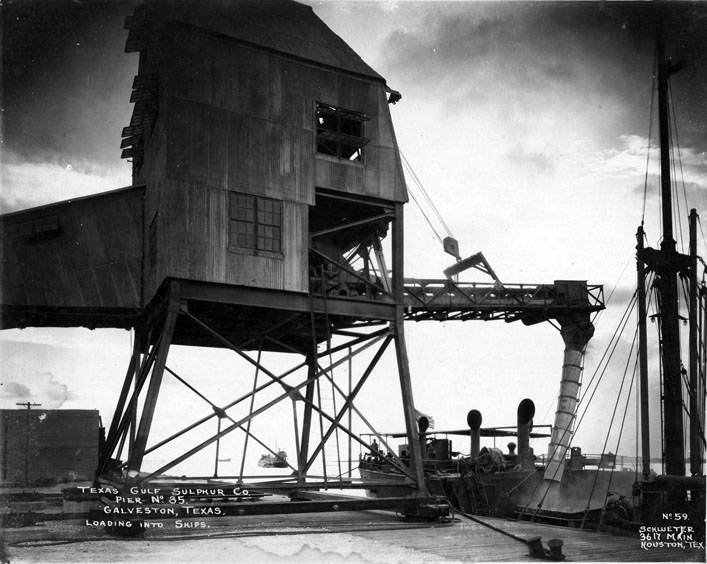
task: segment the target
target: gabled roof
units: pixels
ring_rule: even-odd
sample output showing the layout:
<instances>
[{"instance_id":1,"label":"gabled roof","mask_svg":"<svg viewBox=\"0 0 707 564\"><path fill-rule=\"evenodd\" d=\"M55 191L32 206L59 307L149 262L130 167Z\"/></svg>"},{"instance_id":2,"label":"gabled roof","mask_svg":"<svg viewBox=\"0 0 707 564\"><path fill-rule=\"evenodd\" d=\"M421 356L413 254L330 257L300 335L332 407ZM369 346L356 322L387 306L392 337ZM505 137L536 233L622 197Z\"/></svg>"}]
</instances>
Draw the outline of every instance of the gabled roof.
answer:
<instances>
[{"instance_id":1,"label":"gabled roof","mask_svg":"<svg viewBox=\"0 0 707 564\"><path fill-rule=\"evenodd\" d=\"M316 15L311 7L289 0L146 0L145 4L138 7L135 13L126 23L130 33L126 47L127 51L138 51L145 41L144 33L149 31L154 22L163 18L195 26L206 31L219 34L309 61L378 80L385 80L362 60L360 56L337 35Z\"/></svg>"}]
</instances>

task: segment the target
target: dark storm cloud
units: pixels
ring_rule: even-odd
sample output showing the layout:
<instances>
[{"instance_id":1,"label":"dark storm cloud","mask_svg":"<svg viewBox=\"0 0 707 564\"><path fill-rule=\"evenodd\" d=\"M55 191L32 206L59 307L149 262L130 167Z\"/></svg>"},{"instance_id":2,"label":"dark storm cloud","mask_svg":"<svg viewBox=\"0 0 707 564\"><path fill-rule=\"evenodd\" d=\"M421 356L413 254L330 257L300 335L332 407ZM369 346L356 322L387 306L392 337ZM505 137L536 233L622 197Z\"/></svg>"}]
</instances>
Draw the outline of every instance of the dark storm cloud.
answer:
<instances>
[{"instance_id":1,"label":"dark storm cloud","mask_svg":"<svg viewBox=\"0 0 707 564\"><path fill-rule=\"evenodd\" d=\"M56 159L58 154L68 162L83 161L99 163L115 162L119 156L119 136L122 126L126 125L130 115L129 97L131 80L136 70L137 56L123 53L126 33L122 26L125 16L131 13L135 2L90 0L85 2L60 0L46 1L8 2L4 9L3 42L3 98L5 149L28 161L36 162Z\"/></svg>"},{"instance_id":2,"label":"dark storm cloud","mask_svg":"<svg viewBox=\"0 0 707 564\"><path fill-rule=\"evenodd\" d=\"M514 99L554 92L572 101L598 105L615 101L626 108L626 115L610 134L640 133L645 135L654 49L653 6L646 4L581 3L459 3L427 6L423 26L393 31L385 43L390 67L394 73L410 76L409 95L452 101L477 103L505 96L510 88ZM707 5L672 5L669 15L665 17L668 39L668 54L690 62L674 79L673 95L683 123L682 138L687 144L707 148L704 114L707 74L704 69L707 58Z\"/></svg>"},{"instance_id":3,"label":"dark storm cloud","mask_svg":"<svg viewBox=\"0 0 707 564\"><path fill-rule=\"evenodd\" d=\"M486 59L492 59L501 71L513 70L518 73L511 78L530 88L543 87L546 78L566 80L577 74L577 63L586 63L586 59L601 54L609 54L607 64L618 57L616 39L621 33L620 27L596 6L569 6L515 3L505 4L462 3L448 11L431 12L425 22L425 28L414 31L397 30L388 39L387 48L398 65L424 70L430 81L439 76L446 76L451 70L473 73L479 69ZM596 78L609 81L615 73L608 71Z\"/></svg>"}]
</instances>

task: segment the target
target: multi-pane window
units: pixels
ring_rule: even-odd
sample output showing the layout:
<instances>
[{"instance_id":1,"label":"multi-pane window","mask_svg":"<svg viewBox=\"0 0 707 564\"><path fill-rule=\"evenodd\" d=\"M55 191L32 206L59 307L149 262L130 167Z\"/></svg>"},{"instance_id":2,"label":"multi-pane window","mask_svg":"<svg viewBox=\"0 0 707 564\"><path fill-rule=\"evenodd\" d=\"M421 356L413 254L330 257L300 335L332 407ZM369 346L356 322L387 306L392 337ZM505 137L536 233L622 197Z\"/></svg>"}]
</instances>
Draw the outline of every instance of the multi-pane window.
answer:
<instances>
[{"instance_id":1,"label":"multi-pane window","mask_svg":"<svg viewBox=\"0 0 707 564\"><path fill-rule=\"evenodd\" d=\"M343 160L360 162L363 158L363 148L369 141L364 135L364 122L368 119L363 113L346 110L322 103L317 103L317 133L316 140L318 153L331 155Z\"/></svg>"},{"instance_id":2,"label":"multi-pane window","mask_svg":"<svg viewBox=\"0 0 707 564\"><path fill-rule=\"evenodd\" d=\"M239 248L280 253L282 249L282 202L278 200L231 192L230 196L229 231L229 246Z\"/></svg>"}]
</instances>

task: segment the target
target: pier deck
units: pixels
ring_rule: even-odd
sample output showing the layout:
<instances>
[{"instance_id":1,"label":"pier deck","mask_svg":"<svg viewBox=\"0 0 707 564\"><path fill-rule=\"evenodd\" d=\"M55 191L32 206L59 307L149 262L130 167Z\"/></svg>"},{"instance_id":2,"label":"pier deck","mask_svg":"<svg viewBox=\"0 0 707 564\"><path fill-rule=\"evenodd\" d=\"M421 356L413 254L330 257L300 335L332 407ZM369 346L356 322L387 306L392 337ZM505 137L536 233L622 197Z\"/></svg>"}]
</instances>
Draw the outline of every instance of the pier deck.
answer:
<instances>
[{"instance_id":1,"label":"pier deck","mask_svg":"<svg viewBox=\"0 0 707 564\"><path fill-rule=\"evenodd\" d=\"M179 561L208 562L237 560L244 562L403 562L407 563L505 561L533 561L525 544L463 517L451 525L407 522L387 512L369 511L353 513L297 514L254 517L231 517L207 520L207 529L175 529L173 523L165 523L165 529L146 529L144 539L122 540L110 537L101 529L93 529L78 521L56 521L32 527L3 530L9 561L172 562ZM563 551L567 561L704 561L704 550L658 549L642 550L637 536L620 536L535 523L485 518L488 523L525 539L540 535L544 544L555 537L564 541Z\"/></svg>"}]
</instances>

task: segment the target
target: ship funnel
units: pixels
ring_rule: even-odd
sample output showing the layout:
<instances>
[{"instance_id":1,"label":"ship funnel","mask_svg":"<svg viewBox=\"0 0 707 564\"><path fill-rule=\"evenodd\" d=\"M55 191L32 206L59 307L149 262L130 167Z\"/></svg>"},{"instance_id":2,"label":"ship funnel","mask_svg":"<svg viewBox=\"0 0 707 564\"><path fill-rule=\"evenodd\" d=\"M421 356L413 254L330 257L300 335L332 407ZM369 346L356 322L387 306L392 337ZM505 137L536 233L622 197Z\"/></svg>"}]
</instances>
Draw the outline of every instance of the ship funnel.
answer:
<instances>
[{"instance_id":1,"label":"ship funnel","mask_svg":"<svg viewBox=\"0 0 707 564\"><path fill-rule=\"evenodd\" d=\"M532 429L533 422L533 418L535 414L535 403L530 399L526 398L519 403L517 411L517 429L518 451L518 460L524 469L533 467L533 452L529 445L530 433Z\"/></svg>"},{"instance_id":2,"label":"ship funnel","mask_svg":"<svg viewBox=\"0 0 707 564\"><path fill-rule=\"evenodd\" d=\"M480 429L482 421L482 414L477 410L473 409L468 412L467 417L467 423L470 429L470 440L471 444L470 453L471 457L476 457L479 455L480 445Z\"/></svg>"}]
</instances>

